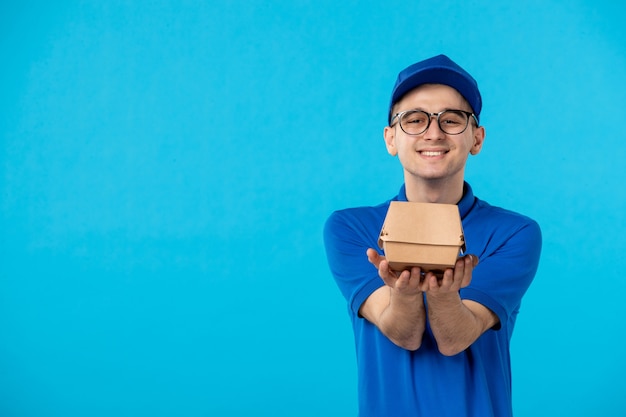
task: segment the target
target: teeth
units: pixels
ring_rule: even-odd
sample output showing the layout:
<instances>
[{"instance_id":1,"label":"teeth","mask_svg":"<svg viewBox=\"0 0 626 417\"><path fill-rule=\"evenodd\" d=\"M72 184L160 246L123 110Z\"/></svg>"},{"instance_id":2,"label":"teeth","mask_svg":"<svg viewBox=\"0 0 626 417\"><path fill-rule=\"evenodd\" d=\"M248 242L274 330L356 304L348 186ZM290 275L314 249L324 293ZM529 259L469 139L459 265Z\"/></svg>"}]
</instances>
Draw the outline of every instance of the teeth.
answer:
<instances>
[{"instance_id":1,"label":"teeth","mask_svg":"<svg viewBox=\"0 0 626 417\"><path fill-rule=\"evenodd\" d=\"M423 151L422 154L426 156L438 156L444 154L444 152L442 151Z\"/></svg>"}]
</instances>

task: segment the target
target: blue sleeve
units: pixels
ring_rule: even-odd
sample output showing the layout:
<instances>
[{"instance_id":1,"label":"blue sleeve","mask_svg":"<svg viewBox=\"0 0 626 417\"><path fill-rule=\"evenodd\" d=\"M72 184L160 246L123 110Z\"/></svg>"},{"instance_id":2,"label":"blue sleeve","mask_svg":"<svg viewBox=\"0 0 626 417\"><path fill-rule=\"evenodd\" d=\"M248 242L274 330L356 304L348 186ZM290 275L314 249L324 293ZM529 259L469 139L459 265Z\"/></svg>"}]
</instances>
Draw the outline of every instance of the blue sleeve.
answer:
<instances>
[{"instance_id":1,"label":"blue sleeve","mask_svg":"<svg viewBox=\"0 0 626 417\"><path fill-rule=\"evenodd\" d=\"M468 253L475 254L481 259L474 271L470 285L461 290L461 298L475 301L487 307L497 315L501 324L495 329L507 326L508 332L512 331L512 327L507 325L514 323L523 296L529 287L538 269L542 240L540 228L536 222L520 215L513 223L510 219L500 222L492 217L490 225L500 225L474 232L475 228L470 226L466 231L466 237L468 244ZM476 239L478 246L472 245L473 235Z\"/></svg>"},{"instance_id":2,"label":"blue sleeve","mask_svg":"<svg viewBox=\"0 0 626 417\"><path fill-rule=\"evenodd\" d=\"M377 289L384 285L378 274L377 269L368 261L366 253L368 248L378 249L377 242L379 231L376 222L372 223L367 221L367 216L355 216L348 210L334 212L326 222L323 234L328 263L335 280L348 305L353 317L357 315L362 303Z\"/></svg>"}]
</instances>

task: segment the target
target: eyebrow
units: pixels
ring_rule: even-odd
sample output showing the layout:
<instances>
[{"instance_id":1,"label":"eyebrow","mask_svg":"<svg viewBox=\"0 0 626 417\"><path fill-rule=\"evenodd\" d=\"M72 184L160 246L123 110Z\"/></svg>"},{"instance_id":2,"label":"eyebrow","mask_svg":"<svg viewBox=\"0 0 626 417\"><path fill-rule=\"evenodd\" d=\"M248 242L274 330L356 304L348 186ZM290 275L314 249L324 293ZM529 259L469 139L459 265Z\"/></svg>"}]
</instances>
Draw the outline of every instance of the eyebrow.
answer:
<instances>
[{"instance_id":1,"label":"eyebrow","mask_svg":"<svg viewBox=\"0 0 626 417\"><path fill-rule=\"evenodd\" d=\"M468 112L473 114L473 112L470 108L470 110L466 110L462 108L458 108L446 107L439 111L433 113L437 113L445 111L461 111ZM416 108L412 108L402 111L396 112L396 114L398 113L412 111L422 111L428 113L432 113L430 112L424 108L420 107L414 107Z\"/></svg>"}]
</instances>

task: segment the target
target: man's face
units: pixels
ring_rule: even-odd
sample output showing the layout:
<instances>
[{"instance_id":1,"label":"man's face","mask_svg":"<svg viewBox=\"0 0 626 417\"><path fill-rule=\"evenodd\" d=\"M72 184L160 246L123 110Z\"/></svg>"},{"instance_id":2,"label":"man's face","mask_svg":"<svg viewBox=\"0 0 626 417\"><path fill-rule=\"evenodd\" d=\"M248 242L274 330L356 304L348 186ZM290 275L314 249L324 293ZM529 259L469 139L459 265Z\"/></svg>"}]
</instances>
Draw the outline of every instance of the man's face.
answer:
<instances>
[{"instance_id":1,"label":"man's face","mask_svg":"<svg viewBox=\"0 0 626 417\"><path fill-rule=\"evenodd\" d=\"M396 118L394 126L385 128L384 135L388 152L393 156L397 155L405 171L405 176L413 176L415 180L463 180L465 165L469 154L478 154L482 146L485 134L483 127L476 127L471 117L469 125L463 133L456 135L450 135L442 132L433 116L429 128L422 134L415 136L406 134L401 128ZM407 110L418 109L430 113L436 113L449 109L466 111L471 112L471 108L458 91L446 85L434 84L425 84L411 91L394 106L393 114Z\"/></svg>"}]
</instances>

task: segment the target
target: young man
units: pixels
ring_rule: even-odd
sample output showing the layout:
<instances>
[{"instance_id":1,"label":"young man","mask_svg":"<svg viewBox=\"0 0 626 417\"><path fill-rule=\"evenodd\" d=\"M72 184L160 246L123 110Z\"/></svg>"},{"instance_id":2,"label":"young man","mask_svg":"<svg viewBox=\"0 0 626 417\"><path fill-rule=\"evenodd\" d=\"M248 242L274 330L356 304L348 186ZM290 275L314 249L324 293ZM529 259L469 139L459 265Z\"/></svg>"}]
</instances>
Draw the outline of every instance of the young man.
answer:
<instances>
[{"instance_id":1,"label":"young man","mask_svg":"<svg viewBox=\"0 0 626 417\"><path fill-rule=\"evenodd\" d=\"M417 202L457 204L461 215L468 255L459 258L454 268L446 270L440 280L431 272L424 273L417 267L403 271L392 271L376 243L391 199L377 206L347 209L334 212L325 223L324 236L329 265L340 290L346 299L355 337L358 371L359 413L360 417L445 416L505 417L512 415L511 374L509 345L522 297L531 283L538 267L541 245L541 232L536 222L522 215L490 205L474 196L472 188L463 180L467 157L480 153L485 137L485 129L479 124L482 101L476 81L464 70L443 54L409 66L399 74L392 93L387 126L383 132L388 154L398 157L404 171L404 183L394 200Z\"/></svg>"}]
</instances>

